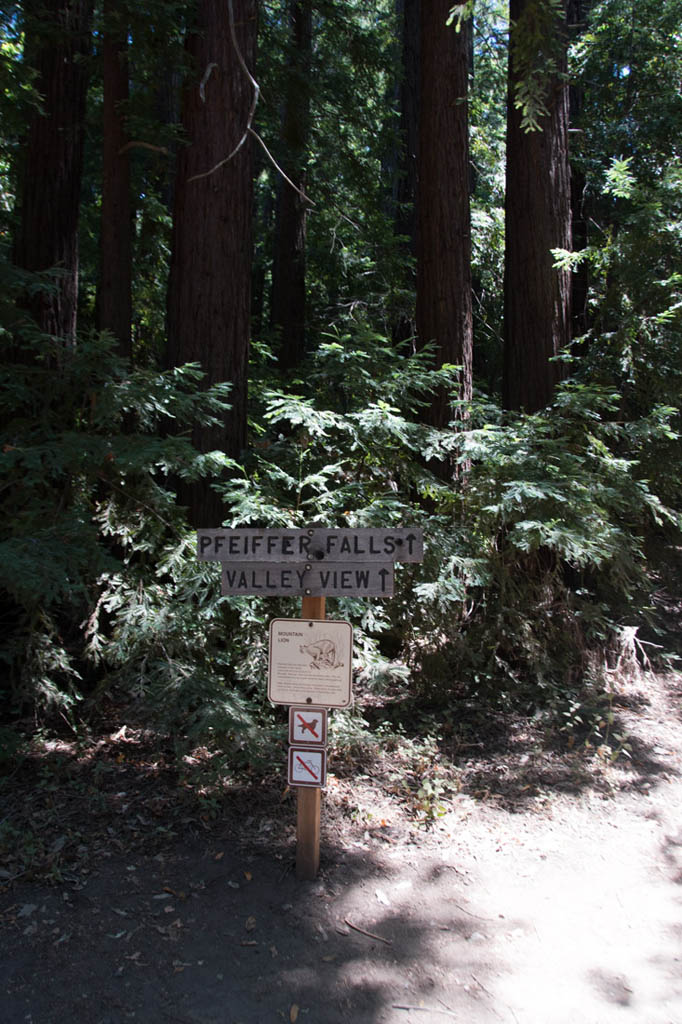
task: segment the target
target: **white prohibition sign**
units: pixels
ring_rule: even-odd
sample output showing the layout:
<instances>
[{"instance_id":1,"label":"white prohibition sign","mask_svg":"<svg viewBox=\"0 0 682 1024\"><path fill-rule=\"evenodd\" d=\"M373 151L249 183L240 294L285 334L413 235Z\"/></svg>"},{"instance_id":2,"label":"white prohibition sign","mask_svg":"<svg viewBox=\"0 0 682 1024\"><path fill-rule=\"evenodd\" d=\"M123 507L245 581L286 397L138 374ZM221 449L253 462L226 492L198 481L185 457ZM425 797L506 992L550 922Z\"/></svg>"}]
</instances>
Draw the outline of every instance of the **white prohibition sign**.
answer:
<instances>
[{"instance_id":1,"label":"white prohibition sign","mask_svg":"<svg viewBox=\"0 0 682 1024\"><path fill-rule=\"evenodd\" d=\"M288 771L288 786L322 788L326 785L326 750L307 747L297 747L291 746L289 750Z\"/></svg>"},{"instance_id":2,"label":"white prohibition sign","mask_svg":"<svg viewBox=\"0 0 682 1024\"><path fill-rule=\"evenodd\" d=\"M326 746L328 713L326 708L314 707L289 707L289 743L315 747Z\"/></svg>"}]
</instances>

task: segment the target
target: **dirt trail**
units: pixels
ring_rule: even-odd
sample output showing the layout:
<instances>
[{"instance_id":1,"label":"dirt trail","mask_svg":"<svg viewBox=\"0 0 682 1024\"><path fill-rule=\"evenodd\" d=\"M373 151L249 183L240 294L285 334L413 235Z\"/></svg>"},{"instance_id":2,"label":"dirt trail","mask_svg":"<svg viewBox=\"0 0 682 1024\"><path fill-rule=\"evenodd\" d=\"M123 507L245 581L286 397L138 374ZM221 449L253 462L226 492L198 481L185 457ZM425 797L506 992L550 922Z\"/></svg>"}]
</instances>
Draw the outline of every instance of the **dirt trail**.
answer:
<instances>
[{"instance_id":1,"label":"dirt trail","mask_svg":"<svg viewBox=\"0 0 682 1024\"><path fill-rule=\"evenodd\" d=\"M172 840L155 856L116 855L102 861L90 875L57 887L18 883L0 895L0 1020L5 1024L114 1024L131 1020L154 1024L257 1024L280 1021L307 1024L422 1024L449 1020L472 1024L681 1024L682 1015L682 678L641 679L619 714L632 739L633 761L606 769L596 781L573 794L538 785L520 810L502 799L460 793L432 831L372 827L368 822L342 825L330 792L320 876L314 883L297 883L291 870L292 845L263 841L272 825L264 821L259 840L244 837L235 818L203 840ZM385 797L366 780L362 800L377 804L376 822L385 811Z\"/></svg>"}]
</instances>

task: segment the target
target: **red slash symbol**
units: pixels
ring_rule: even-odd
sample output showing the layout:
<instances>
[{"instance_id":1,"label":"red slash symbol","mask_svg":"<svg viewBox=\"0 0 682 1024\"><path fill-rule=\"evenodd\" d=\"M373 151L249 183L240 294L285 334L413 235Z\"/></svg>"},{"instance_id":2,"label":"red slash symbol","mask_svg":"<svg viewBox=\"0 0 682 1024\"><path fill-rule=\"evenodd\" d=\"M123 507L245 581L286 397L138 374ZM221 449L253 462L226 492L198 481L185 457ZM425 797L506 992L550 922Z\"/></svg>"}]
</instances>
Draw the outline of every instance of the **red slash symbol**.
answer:
<instances>
[{"instance_id":1,"label":"red slash symbol","mask_svg":"<svg viewBox=\"0 0 682 1024\"><path fill-rule=\"evenodd\" d=\"M319 781L318 777L305 761L301 757L297 755L297 760L312 777L315 781Z\"/></svg>"},{"instance_id":2,"label":"red slash symbol","mask_svg":"<svg viewBox=\"0 0 682 1024\"><path fill-rule=\"evenodd\" d=\"M318 718L314 719L310 722L307 722L300 713L297 717L298 717L301 727L302 731L309 731L316 739L319 738L315 727L317 726Z\"/></svg>"}]
</instances>

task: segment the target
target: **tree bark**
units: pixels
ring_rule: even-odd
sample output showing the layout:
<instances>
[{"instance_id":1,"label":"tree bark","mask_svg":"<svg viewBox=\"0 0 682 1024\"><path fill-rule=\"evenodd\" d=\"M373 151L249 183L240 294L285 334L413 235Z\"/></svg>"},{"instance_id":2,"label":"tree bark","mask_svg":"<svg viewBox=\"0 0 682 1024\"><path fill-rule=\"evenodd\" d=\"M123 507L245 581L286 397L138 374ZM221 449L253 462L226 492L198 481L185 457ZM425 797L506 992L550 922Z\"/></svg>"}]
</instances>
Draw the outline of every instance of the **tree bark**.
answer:
<instances>
[{"instance_id":1,"label":"tree bark","mask_svg":"<svg viewBox=\"0 0 682 1024\"><path fill-rule=\"evenodd\" d=\"M101 227L101 272L98 299L98 321L100 330L109 330L118 341L119 351L123 356L131 357L132 285L132 212L130 188L130 153L125 147L128 140L125 125L125 106L129 96L127 49L127 29L125 19L120 17L117 0L104 0L104 31L102 47L103 67L103 161Z\"/></svg>"},{"instance_id":2,"label":"tree bark","mask_svg":"<svg viewBox=\"0 0 682 1024\"><path fill-rule=\"evenodd\" d=\"M570 341L571 272L556 270L551 250L555 248L571 249L571 192L568 156L568 89L563 73L565 69L565 21L556 23L553 29L562 39L559 68L548 83L545 103L548 112L540 121L541 130L526 131L521 127L522 113L514 107L515 89L519 76L515 48L519 30L516 25L530 0L510 0L511 34L507 110L507 152L505 230L503 403L506 409L534 412L543 408L551 401L555 387L564 374L561 363L553 360Z\"/></svg>"},{"instance_id":3,"label":"tree bark","mask_svg":"<svg viewBox=\"0 0 682 1024\"><path fill-rule=\"evenodd\" d=\"M280 179L278 183L271 299L271 326L279 332L279 361L282 369L287 370L297 366L303 359L305 350L306 290L306 227L307 203L286 181ZM283 170L298 188L305 192L307 154L310 126L312 37L312 0L291 0L289 13L291 33L291 54L282 126Z\"/></svg>"},{"instance_id":4,"label":"tree bark","mask_svg":"<svg viewBox=\"0 0 682 1024\"><path fill-rule=\"evenodd\" d=\"M575 161L571 166L571 247L578 252L587 246L588 235L585 205L586 179L584 168L576 166ZM588 329L588 295L589 287L587 262L583 261L571 274L571 305L572 319L571 340L585 335ZM582 131L576 127L582 113L584 101L584 89L581 83L573 82L569 86L569 129L572 133L571 138L578 141L576 146L570 145L570 154L575 158L576 149L579 151ZM569 39L574 40L578 38L585 32L590 5L590 0L567 0L567 16Z\"/></svg>"},{"instance_id":5,"label":"tree bark","mask_svg":"<svg viewBox=\"0 0 682 1024\"><path fill-rule=\"evenodd\" d=\"M458 398L468 400L472 393L472 358L473 348L468 123L467 102L470 22L465 22L460 32L446 25L451 6L450 0L432 0L421 3L420 101L417 210L417 325L420 345L435 341L438 366L449 363L462 366ZM427 419L434 425L442 428L458 413L452 406L448 394L442 389L433 400Z\"/></svg>"},{"instance_id":6,"label":"tree bark","mask_svg":"<svg viewBox=\"0 0 682 1024\"><path fill-rule=\"evenodd\" d=\"M26 304L42 331L72 345L76 337L78 286L78 225L83 157L85 105L88 79L87 57L90 51L91 0L26 0L24 6L25 28L25 61L38 72L35 85L42 97L42 111L34 111L29 125L21 178L19 223L15 240L14 256L16 264L30 271L57 270L55 289L31 296Z\"/></svg>"},{"instance_id":7,"label":"tree bark","mask_svg":"<svg viewBox=\"0 0 682 1024\"><path fill-rule=\"evenodd\" d=\"M186 41L195 73L184 94L183 125L188 141L179 154L175 185L172 248L168 298L168 335L167 364L172 367L191 361L200 362L206 374L205 385L231 380L231 410L218 428L196 427L193 432L193 443L203 452L219 449L238 459L245 447L252 248L253 149L250 135L232 157L214 170L234 152L247 128L254 90L239 60L230 29L229 11L232 7L237 45L247 66L253 69L256 49L257 0L235 0L229 7L219 0L199 0L195 27ZM212 526L222 521L223 509L219 497L206 485L195 485L189 490L181 488L180 499L189 505L191 519L196 527Z\"/></svg>"},{"instance_id":8,"label":"tree bark","mask_svg":"<svg viewBox=\"0 0 682 1024\"><path fill-rule=\"evenodd\" d=\"M399 113L399 124L394 173L392 201L395 233L405 254L405 292L415 292L414 267L416 256L416 244L417 159L419 139L419 73L420 29L420 0L397 0L396 11L400 27L401 76L396 90ZM394 342L399 343L415 337L417 332L414 307L404 304L397 307L392 333Z\"/></svg>"}]
</instances>

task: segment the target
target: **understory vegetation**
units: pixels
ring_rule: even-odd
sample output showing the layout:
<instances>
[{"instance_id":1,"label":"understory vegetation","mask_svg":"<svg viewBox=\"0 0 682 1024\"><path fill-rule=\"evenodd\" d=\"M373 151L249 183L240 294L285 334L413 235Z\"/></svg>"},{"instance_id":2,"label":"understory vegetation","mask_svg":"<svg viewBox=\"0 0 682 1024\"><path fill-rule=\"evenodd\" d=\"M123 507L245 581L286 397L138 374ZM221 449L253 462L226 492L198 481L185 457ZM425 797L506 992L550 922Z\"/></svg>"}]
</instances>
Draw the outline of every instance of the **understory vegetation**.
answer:
<instances>
[{"instance_id":1,"label":"understory vegetation","mask_svg":"<svg viewBox=\"0 0 682 1024\"><path fill-rule=\"evenodd\" d=\"M59 736L77 744L102 725L149 730L179 773L192 755L218 776L264 766L281 747L285 722L266 696L268 620L301 614L294 599L220 596L220 566L197 560L196 532L178 495L186 484L204 479L220 497L226 527L422 527L426 543L423 564L398 566L392 599L328 599L327 615L353 623L355 706L335 715L331 744L349 755L401 744L425 770L409 796L431 818L450 781L430 775L442 738L510 713L543 723L551 742L627 757L627 740L613 728L613 688L620 672L676 658L662 611L675 600L674 555L681 543L680 410L682 399L682 276L679 268L682 204L679 17L668 2L633 26L634 49L612 56L626 34L620 6L604 0L569 52L570 72L584 91L573 166L582 183L591 226L583 244L553 253L555 267L586 275L585 317L563 357L567 371L546 408L530 413L502 408L505 85L507 59L498 4L480 4L475 39L477 71L471 85L473 331L473 398L459 398L462 370L393 328L414 306L414 258L396 225L385 180L400 129L391 74L397 63L393 4L377 3L374 22L353 2L348 18L322 5L314 60L322 71L313 111L306 189L317 198L307 236L305 359L286 369L278 360L281 330L267 321L278 170L263 157L255 177L253 290L262 303L253 318L248 379L248 437L241 454L198 450L191 431L221 425L236 396L232 381L202 387L206 369L197 362L163 369L170 225L165 164L181 133L177 124L162 137L150 131L158 53L138 24L132 32L140 136L165 142L142 142L133 163L133 356L96 322L100 79L89 92L77 337L70 344L42 329L27 310L59 287L60 271L21 270L12 253L23 124L38 102L21 53L16 4L2 23L4 109L12 110L0 151L2 210L0 261L0 625L0 765L14 769L35 743ZM284 93L286 21L281 4L264 5L262 76L274 97ZM434 394L445 389L452 401L452 422L435 427L427 414ZM259 108L262 135L276 151L279 106ZM663 115L648 117L659 88ZM663 81L664 43L672 48Z\"/></svg>"},{"instance_id":2,"label":"understory vegetation","mask_svg":"<svg viewBox=\"0 0 682 1024\"><path fill-rule=\"evenodd\" d=\"M175 503L173 481L210 475L224 498L228 526L419 525L425 530L425 563L397 568L395 597L387 600L331 599L328 616L350 619L355 628L355 667L359 691L385 703L389 721L399 725L400 711L454 717L487 708L553 716L557 726L572 731L589 701L609 690L609 671L628 650L653 653L660 647L652 595L658 580L644 553L648 537L674 538L679 515L660 499L658 481L666 476L665 455L675 438L672 408L656 405L645 417L621 419L622 397L614 388L573 379L562 385L552 406L538 415L505 414L493 398L479 393L460 429L441 431L421 423L418 413L436 383L455 376L454 369L432 370L430 352L408 354L365 328L324 337L309 366L305 394L263 375L253 397L254 443L244 464L196 452L181 429L197 417L208 422L230 398L227 388L196 392L197 366L169 372L132 370L114 353L110 338L92 335L65 354L35 334L26 339L31 361L3 365L3 413L8 425L2 460L5 523L0 558L4 599L3 690L6 753L11 735L60 726L78 734L102 699L114 700L171 741L180 753L209 744L234 765L263 757L281 737L282 723L265 698L268 619L300 615L297 600L221 597L218 566L196 560L196 535ZM361 700L357 709L339 715L334 734L340 744L368 729ZM463 483L443 480L442 463L464 466Z\"/></svg>"}]
</instances>

